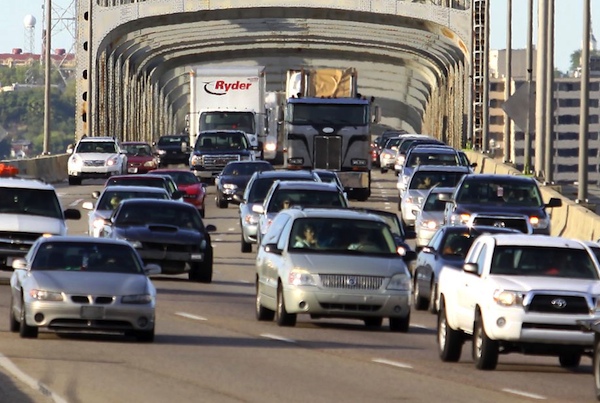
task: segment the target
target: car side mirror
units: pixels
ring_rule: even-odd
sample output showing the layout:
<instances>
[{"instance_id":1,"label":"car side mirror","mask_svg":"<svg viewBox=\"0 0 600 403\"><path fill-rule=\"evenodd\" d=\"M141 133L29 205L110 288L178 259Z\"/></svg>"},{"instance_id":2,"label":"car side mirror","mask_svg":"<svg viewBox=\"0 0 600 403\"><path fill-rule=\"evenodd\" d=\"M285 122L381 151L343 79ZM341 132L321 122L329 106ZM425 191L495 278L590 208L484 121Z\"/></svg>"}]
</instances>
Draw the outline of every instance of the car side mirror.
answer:
<instances>
[{"instance_id":1,"label":"car side mirror","mask_svg":"<svg viewBox=\"0 0 600 403\"><path fill-rule=\"evenodd\" d=\"M557 207L561 207L562 205L562 200L559 198L551 198L549 202L545 205L545 207L552 208Z\"/></svg>"},{"instance_id":2,"label":"car side mirror","mask_svg":"<svg viewBox=\"0 0 600 403\"><path fill-rule=\"evenodd\" d=\"M13 259L12 266L13 270L25 270L27 267L27 263L25 259L23 258L18 258L14 260Z\"/></svg>"},{"instance_id":3,"label":"car side mirror","mask_svg":"<svg viewBox=\"0 0 600 403\"><path fill-rule=\"evenodd\" d=\"M177 190L172 193L171 198L174 200L182 198L184 194L182 191Z\"/></svg>"},{"instance_id":4,"label":"car side mirror","mask_svg":"<svg viewBox=\"0 0 600 403\"><path fill-rule=\"evenodd\" d=\"M92 198L97 199L99 198L101 193L98 191L93 191L92 194Z\"/></svg>"},{"instance_id":5,"label":"car side mirror","mask_svg":"<svg viewBox=\"0 0 600 403\"><path fill-rule=\"evenodd\" d=\"M478 267L477 263L465 263L463 266L463 270L468 273L476 274L478 271Z\"/></svg>"},{"instance_id":6,"label":"car side mirror","mask_svg":"<svg viewBox=\"0 0 600 403\"><path fill-rule=\"evenodd\" d=\"M273 243L268 243L270 244L266 244L264 247L265 252L272 253L280 255L282 254L282 250L277 248L277 244Z\"/></svg>"},{"instance_id":7,"label":"car side mirror","mask_svg":"<svg viewBox=\"0 0 600 403\"><path fill-rule=\"evenodd\" d=\"M65 209L64 212L65 219L70 219L77 220L81 219L81 212L77 209Z\"/></svg>"},{"instance_id":8,"label":"car side mirror","mask_svg":"<svg viewBox=\"0 0 600 403\"><path fill-rule=\"evenodd\" d=\"M240 195L238 194L234 194L233 196L233 200L241 204L245 202L244 198Z\"/></svg>"},{"instance_id":9,"label":"car side mirror","mask_svg":"<svg viewBox=\"0 0 600 403\"><path fill-rule=\"evenodd\" d=\"M417 259L417 254L415 251L411 250L408 251L407 250L404 256L403 257L403 261L404 259L405 263L409 263Z\"/></svg>"},{"instance_id":10,"label":"car side mirror","mask_svg":"<svg viewBox=\"0 0 600 403\"><path fill-rule=\"evenodd\" d=\"M150 263L144 266L144 271L147 276L152 275L156 275L161 273L161 266L155 263Z\"/></svg>"}]
</instances>

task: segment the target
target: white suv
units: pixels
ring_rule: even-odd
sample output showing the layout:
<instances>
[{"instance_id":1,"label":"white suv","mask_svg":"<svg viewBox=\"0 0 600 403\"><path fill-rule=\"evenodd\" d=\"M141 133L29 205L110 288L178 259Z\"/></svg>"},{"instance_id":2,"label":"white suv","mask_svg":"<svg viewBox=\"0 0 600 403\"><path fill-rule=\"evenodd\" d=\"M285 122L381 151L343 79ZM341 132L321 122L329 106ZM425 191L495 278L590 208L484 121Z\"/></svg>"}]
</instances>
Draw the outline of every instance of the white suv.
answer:
<instances>
[{"instance_id":1,"label":"white suv","mask_svg":"<svg viewBox=\"0 0 600 403\"><path fill-rule=\"evenodd\" d=\"M112 137L82 137L73 150L68 162L68 180L70 185L80 185L84 178L107 178L113 175L125 174L127 166L127 158L124 150L122 150L117 140Z\"/></svg>"}]
</instances>

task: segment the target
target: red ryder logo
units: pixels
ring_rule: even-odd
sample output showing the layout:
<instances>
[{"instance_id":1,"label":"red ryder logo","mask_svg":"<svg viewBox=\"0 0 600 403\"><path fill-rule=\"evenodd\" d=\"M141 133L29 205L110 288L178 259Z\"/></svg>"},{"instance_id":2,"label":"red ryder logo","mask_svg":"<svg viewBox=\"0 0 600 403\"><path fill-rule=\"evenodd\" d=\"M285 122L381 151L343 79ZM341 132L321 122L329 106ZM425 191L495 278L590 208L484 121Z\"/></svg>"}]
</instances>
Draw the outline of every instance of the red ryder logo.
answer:
<instances>
[{"instance_id":1,"label":"red ryder logo","mask_svg":"<svg viewBox=\"0 0 600 403\"><path fill-rule=\"evenodd\" d=\"M223 80L219 80L211 82L206 82L204 86L204 90L208 93L214 95L226 95L230 91L240 90L242 91L249 90L252 84L253 83L240 82L239 80L234 82L227 82Z\"/></svg>"}]
</instances>

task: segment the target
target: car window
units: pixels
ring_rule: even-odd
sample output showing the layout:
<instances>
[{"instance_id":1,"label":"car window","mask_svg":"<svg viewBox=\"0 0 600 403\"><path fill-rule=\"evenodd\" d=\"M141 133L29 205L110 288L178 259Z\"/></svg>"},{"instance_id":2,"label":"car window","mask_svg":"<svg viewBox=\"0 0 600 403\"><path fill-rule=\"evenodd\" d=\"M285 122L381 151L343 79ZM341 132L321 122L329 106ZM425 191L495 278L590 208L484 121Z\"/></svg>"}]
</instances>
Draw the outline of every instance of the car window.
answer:
<instances>
[{"instance_id":1,"label":"car window","mask_svg":"<svg viewBox=\"0 0 600 403\"><path fill-rule=\"evenodd\" d=\"M126 178L109 178L107 182L107 186L111 185L132 186L146 186L163 188L169 190L167 187L166 182L163 178L157 177L151 178L153 177L146 176L137 178L130 177Z\"/></svg>"},{"instance_id":2,"label":"car window","mask_svg":"<svg viewBox=\"0 0 600 403\"><path fill-rule=\"evenodd\" d=\"M136 191L111 191L109 187L103 193L98 200L96 210L114 210L119 203L123 200L135 198L144 198L159 199L168 200L169 196L165 193L154 192Z\"/></svg>"},{"instance_id":3,"label":"car window","mask_svg":"<svg viewBox=\"0 0 600 403\"><path fill-rule=\"evenodd\" d=\"M169 136L167 137L160 137L157 144L160 146L173 145L180 145L185 142L187 143L189 137L185 136Z\"/></svg>"},{"instance_id":4,"label":"car window","mask_svg":"<svg viewBox=\"0 0 600 403\"><path fill-rule=\"evenodd\" d=\"M160 204L160 208L151 203L131 203L126 205L121 205L121 208L116 211L114 221L116 226L143 225L157 225L174 226L183 229L187 229L199 231L205 231L200 214L195 208L186 208L187 204L177 203L168 205L164 204Z\"/></svg>"},{"instance_id":5,"label":"car window","mask_svg":"<svg viewBox=\"0 0 600 403\"><path fill-rule=\"evenodd\" d=\"M63 217L62 209L55 191L52 189L38 189L20 188L6 187L0 189L0 214L19 214L39 216L62 219Z\"/></svg>"},{"instance_id":6,"label":"car window","mask_svg":"<svg viewBox=\"0 0 600 403\"><path fill-rule=\"evenodd\" d=\"M78 146L75 153L115 153L117 152L116 148L116 144L114 142L106 141L98 142L87 141L83 142L79 142Z\"/></svg>"},{"instance_id":7,"label":"car window","mask_svg":"<svg viewBox=\"0 0 600 403\"><path fill-rule=\"evenodd\" d=\"M199 182L196 176L190 171L171 171L166 173L166 175L170 176L174 181L176 185L189 185L194 184Z\"/></svg>"},{"instance_id":8,"label":"car window","mask_svg":"<svg viewBox=\"0 0 600 403\"><path fill-rule=\"evenodd\" d=\"M284 202L288 202L288 207L294 206L313 207L348 207L342 193L331 191L300 189L277 189L269 201L267 208L267 212L279 212L284 206Z\"/></svg>"},{"instance_id":9,"label":"car window","mask_svg":"<svg viewBox=\"0 0 600 403\"><path fill-rule=\"evenodd\" d=\"M440 212L445 210L446 205L446 201L439 199L441 193L430 192L423 206L423 211ZM450 197L450 193L446 193L447 196Z\"/></svg>"},{"instance_id":10,"label":"car window","mask_svg":"<svg viewBox=\"0 0 600 403\"><path fill-rule=\"evenodd\" d=\"M458 190L456 197L457 202L462 203L478 203L482 204L489 203L494 203L511 204L530 207L540 207L543 205L540 190L534 182L513 181L501 180L493 180L485 181L475 180L464 182Z\"/></svg>"},{"instance_id":11,"label":"car window","mask_svg":"<svg viewBox=\"0 0 600 403\"><path fill-rule=\"evenodd\" d=\"M96 272L119 273L143 273L143 269L135 252L132 248L126 245L106 244L90 242L86 243L82 242L72 243L63 242L65 243L48 243L41 245L35 254L31 266L32 271L50 270L55 271L77 271Z\"/></svg>"},{"instance_id":12,"label":"car window","mask_svg":"<svg viewBox=\"0 0 600 403\"><path fill-rule=\"evenodd\" d=\"M466 172L421 171L416 171L412 176L409 185L409 189L429 189L434 186L445 187L455 187Z\"/></svg>"},{"instance_id":13,"label":"car window","mask_svg":"<svg viewBox=\"0 0 600 403\"><path fill-rule=\"evenodd\" d=\"M151 147L147 144L125 144L124 143L123 148L128 155L139 156L151 156L152 152Z\"/></svg>"}]
</instances>

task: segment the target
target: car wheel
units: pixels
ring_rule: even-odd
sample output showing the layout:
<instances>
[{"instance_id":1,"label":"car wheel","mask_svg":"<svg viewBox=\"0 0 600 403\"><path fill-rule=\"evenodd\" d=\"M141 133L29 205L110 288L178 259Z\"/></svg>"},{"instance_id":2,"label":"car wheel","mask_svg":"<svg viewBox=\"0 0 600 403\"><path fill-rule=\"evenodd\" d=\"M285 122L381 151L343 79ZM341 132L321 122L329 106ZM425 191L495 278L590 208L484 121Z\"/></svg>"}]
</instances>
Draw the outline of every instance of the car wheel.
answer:
<instances>
[{"instance_id":1,"label":"car wheel","mask_svg":"<svg viewBox=\"0 0 600 403\"><path fill-rule=\"evenodd\" d=\"M597 334L595 338L595 343L593 357L593 372L595 384L595 389L597 400L600 400L600 338Z\"/></svg>"},{"instance_id":2,"label":"car wheel","mask_svg":"<svg viewBox=\"0 0 600 403\"><path fill-rule=\"evenodd\" d=\"M38 328L34 326L27 325L26 320L26 310L24 301L23 299L21 303L20 322L20 330L19 328L21 338L37 338L38 334Z\"/></svg>"},{"instance_id":3,"label":"car wheel","mask_svg":"<svg viewBox=\"0 0 600 403\"><path fill-rule=\"evenodd\" d=\"M228 202L218 194L217 193L216 199L216 203L217 207L223 209L228 207Z\"/></svg>"},{"instance_id":4,"label":"car wheel","mask_svg":"<svg viewBox=\"0 0 600 403\"><path fill-rule=\"evenodd\" d=\"M275 314L275 312L269 309L264 307L261 303L261 297L260 295L258 282L257 280L256 289L256 297L255 301L256 315L256 319L259 321L273 321Z\"/></svg>"},{"instance_id":5,"label":"car wheel","mask_svg":"<svg viewBox=\"0 0 600 403\"><path fill-rule=\"evenodd\" d=\"M283 293L283 286L279 283L277 293L277 303L276 320L278 325L281 326L291 327L295 326L297 318L297 314L289 314L285 307L285 303Z\"/></svg>"},{"instance_id":6,"label":"car wheel","mask_svg":"<svg viewBox=\"0 0 600 403\"><path fill-rule=\"evenodd\" d=\"M389 319L389 325L390 331L395 332L399 332L406 333L409 331L410 323L410 312L406 317L402 317L398 318L396 317L392 318L391 316Z\"/></svg>"},{"instance_id":7,"label":"car wheel","mask_svg":"<svg viewBox=\"0 0 600 403\"><path fill-rule=\"evenodd\" d=\"M82 179L77 177L71 176L70 177L69 175L68 180L69 185L81 185L82 181Z\"/></svg>"},{"instance_id":8,"label":"car wheel","mask_svg":"<svg viewBox=\"0 0 600 403\"><path fill-rule=\"evenodd\" d=\"M374 317L376 318L364 318L363 320L366 327L373 328L379 328L381 327L383 322L383 318L379 317Z\"/></svg>"},{"instance_id":9,"label":"car wheel","mask_svg":"<svg viewBox=\"0 0 600 403\"><path fill-rule=\"evenodd\" d=\"M472 355L477 369L486 370L493 370L497 367L499 352L499 347L498 342L489 338L485 331L480 311L476 315L474 327L472 349Z\"/></svg>"},{"instance_id":10,"label":"car wheel","mask_svg":"<svg viewBox=\"0 0 600 403\"><path fill-rule=\"evenodd\" d=\"M155 337L155 329L153 328L152 330L146 331L136 331L134 335L138 342L150 343L154 341Z\"/></svg>"},{"instance_id":11,"label":"car wheel","mask_svg":"<svg viewBox=\"0 0 600 403\"><path fill-rule=\"evenodd\" d=\"M427 300L422 294L419 283L418 278L418 272L416 272L414 276L415 277L414 284L414 306L416 310L425 310L428 305L428 301Z\"/></svg>"},{"instance_id":12,"label":"car wheel","mask_svg":"<svg viewBox=\"0 0 600 403\"><path fill-rule=\"evenodd\" d=\"M211 283L213 274L213 254L212 247L209 247L206 251L204 261L197 263L193 263L190 271L188 277L190 281L194 281L204 283Z\"/></svg>"},{"instance_id":13,"label":"car wheel","mask_svg":"<svg viewBox=\"0 0 600 403\"><path fill-rule=\"evenodd\" d=\"M241 252L244 253L251 253L252 251L252 244L245 241L243 234L242 232L241 239Z\"/></svg>"},{"instance_id":14,"label":"car wheel","mask_svg":"<svg viewBox=\"0 0 600 403\"><path fill-rule=\"evenodd\" d=\"M443 300L441 300L438 315L438 327L437 331L438 335L438 352L442 361L447 362L458 362L460 358L462 350L463 338L462 332L451 328L448 323Z\"/></svg>"},{"instance_id":15,"label":"car wheel","mask_svg":"<svg viewBox=\"0 0 600 403\"><path fill-rule=\"evenodd\" d=\"M559 356L559 362L561 367L566 368L576 368L580 365L581 357L582 357L581 353L575 352L569 352L565 353L561 353Z\"/></svg>"},{"instance_id":16,"label":"car wheel","mask_svg":"<svg viewBox=\"0 0 600 403\"><path fill-rule=\"evenodd\" d=\"M437 314L437 284L435 284L432 280L432 283L430 287L430 293L428 311L433 314Z\"/></svg>"},{"instance_id":17,"label":"car wheel","mask_svg":"<svg viewBox=\"0 0 600 403\"><path fill-rule=\"evenodd\" d=\"M20 322L15 318L14 311L14 299L11 295L11 301L10 305L9 314L10 332L18 332L20 329Z\"/></svg>"}]
</instances>

